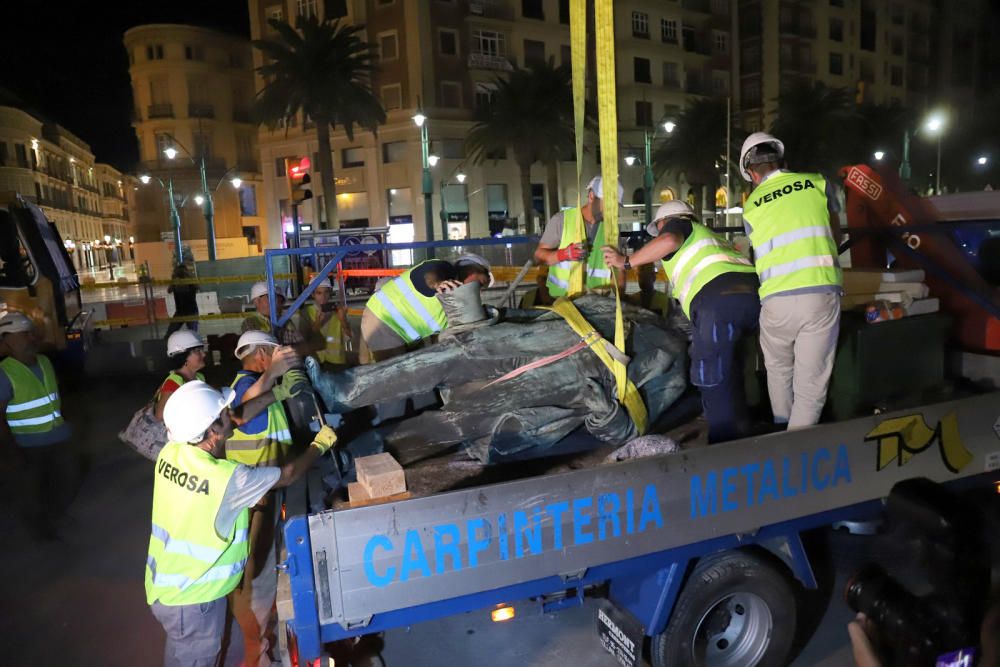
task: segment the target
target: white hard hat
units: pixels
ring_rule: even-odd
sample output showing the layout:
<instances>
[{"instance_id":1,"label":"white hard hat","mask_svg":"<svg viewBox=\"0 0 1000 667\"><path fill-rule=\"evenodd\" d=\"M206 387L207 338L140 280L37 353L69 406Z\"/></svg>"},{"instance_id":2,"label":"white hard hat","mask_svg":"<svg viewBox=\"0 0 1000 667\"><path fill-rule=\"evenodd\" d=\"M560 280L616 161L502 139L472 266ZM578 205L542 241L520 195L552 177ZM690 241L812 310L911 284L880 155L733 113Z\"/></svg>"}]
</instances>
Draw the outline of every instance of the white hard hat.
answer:
<instances>
[{"instance_id":1,"label":"white hard hat","mask_svg":"<svg viewBox=\"0 0 1000 667\"><path fill-rule=\"evenodd\" d=\"M168 356L173 356L195 348L204 347L205 343L204 339L197 333L183 327L169 336L167 340L167 352Z\"/></svg>"},{"instance_id":2,"label":"white hard hat","mask_svg":"<svg viewBox=\"0 0 1000 667\"><path fill-rule=\"evenodd\" d=\"M489 278L489 282L488 287L492 287L495 281L491 269L490 263L483 257L474 253L466 253L457 257L453 263L455 267L471 264L481 267L486 270Z\"/></svg>"},{"instance_id":3,"label":"white hard hat","mask_svg":"<svg viewBox=\"0 0 1000 667\"><path fill-rule=\"evenodd\" d=\"M235 352L236 358L242 360L254 347L264 345L279 346L277 339L272 335L266 332L255 330L251 330L242 334L239 338Z\"/></svg>"},{"instance_id":4,"label":"white hard hat","mask_svg":"<svg viewBox=\"0 0 1000 667\"><path fill-rule=\"evenodd\" d=\"M646 229L647 234L654 237L658 236L659 230L657 225L658 221L673 217L689 217L693 219L697 217L694 210L687 202L680 200L671 200L660 205Z\"/></svg>"},{"instance_id":5,"label":"white hard hat","mask_svg":"<svg viewBox=\"0 0 1000 667\"><path fill-rule=\"evenodd\" d=\"M163 419L171 441L189 443L200 441L208 428L234 400L235 392L229 387L222 388L221 392L204 382L196 380L187 382L170 395L164 408Z\"/></svg>"},{"instance_id":6,"label":"white hard hat","mask_svg":"<svg viewBox=\"0 0 1000 667\"><path fill-rule=\"evenodd\" d=\"M250 301L253 302L258 298L262 296L266 296L268 293L268 287L267 282L261 281L253 284L250 293Z\"/></svg>"},{"instance_id":7,"label":"white hard hat","mask_svg":"<svg viewBox=\"0 0 1000 667\"><path fill-rule=\"evenodd\" d=\"M752 180L747 167L751 164L755 164L763 162L776 162L782 159L784 155L784 146L782 142L770 134L763 132L755 132L748 136L744 142L741 149L739 168L743 178L748 181ZM750 155L753 148L770 143L775 150L767 151L755 151Z\"/></svg>"},{"instance_id":8,"label":"white hard hat","mask_svg":"<svg viewBox=\"0 0 1000 667\"><path fill-rule=\"evenodd\" d=\"M29 332L33 330L33 324L31 320L21 312L13 311L7 311L0 319L0 334L8 333Z\"/></svg>"},{"instance_id":9,"label":"white hard hat","mask_svg":"<svg viewBox=\"0 0 1000 667\"><path fill-rule=\"evenodd\" d=\"M588 190L592 191L597 198L603 199L603 182L601 176L595 176L588 184ZM624 195L624 187L619 179L617 188L618 196L619 205L623 203Z\"/></svg>"},{"instance_id":10,"label":"white hard hat","mask_svg":"<svg viewBox=\"0 0 1000 667\"><path fill-rule=\"evenodd\" d=\"M334 288L332 277L326 276L317 284L316 289L324 288L333 290Z\"/></svg>"}]
</instances>

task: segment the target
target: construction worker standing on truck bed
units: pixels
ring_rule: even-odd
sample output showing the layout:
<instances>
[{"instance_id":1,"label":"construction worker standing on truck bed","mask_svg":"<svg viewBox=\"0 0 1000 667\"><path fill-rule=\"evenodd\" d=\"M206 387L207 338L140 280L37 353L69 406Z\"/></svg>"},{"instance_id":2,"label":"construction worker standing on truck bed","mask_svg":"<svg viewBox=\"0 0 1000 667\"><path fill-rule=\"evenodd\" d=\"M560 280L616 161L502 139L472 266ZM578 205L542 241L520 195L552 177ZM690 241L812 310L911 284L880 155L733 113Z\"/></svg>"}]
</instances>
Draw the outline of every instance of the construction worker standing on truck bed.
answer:
<instances>
[{"instance_id":1,"label":"construction worker standing on truck bed","mask_svg":"<svg viewBox=\"0 0 1000 667\"><path fill-rule=\"evenodd\" d=\"M298 394L309 383L304 371L293 367L300 363L292 347L280 347L272 335L258 331L248 331L240 337L235 352L243 367L237 374L231 386L234 392L233 406L243 406L270 393L274 398L265 411L240 424L226 442L225 457L230 461L254 467L283 466L289 459L293 442L288 418L282 401ZM265 494L251 509L249 524L249 554L243 580L230 594L230 608L242 631L248 665L256 665L262 660L270 645L272 609L275 601L277 582L274 541L278 504L272 494Z\"/></svg>"},{"instance_id":2,"label":"construction worker standing on truck bed","mask_svg":"<svg viewBox=\"0 0 1000 667\"><path fill-rule=\"evenodd\" d=\"M219 391L199 380L183 384L168 400L163 416L170 438L155 462L151 534L145 572L146 598L152 612L166 632L164 665L218 665L227 623L227 596L240 584L249 553L249 510L272 489L288 486L304 474L320 456L331 448L337 439L333 429L324 425L304 454L280 467L250 467L225 459L225 445L234 432L229 406L236 395L229 387ZM230 637L230 649L239 653L240 637Z\"/></svg>"},{"instance_id":3,"label":"construction worker standing on truck bed","mask_svg":"<svg viewBox=\"0 0 1000 667\"><path fill-rule=\"evenodd\" d=\"M275 331L272 326L267 282L260 281L252 285L249 298L255 310L244 319L241 328L241 333L249 331L260 331L271 334L283 345L294 346L301 356L309 353L304 336L297 328L295 322L291 320ZM284 310L284 295L276 289L275 295L276 303L276 313L280 316Z\"/></svg>"},{"instance_id":4,"label":"construction worker standing on truck bed","mask_svg":"<svg viewBox=\"0 0 1000 667\"><path fill-rule=\"evenodd\" d=\"M701 390L704 413L709 426L709 443L721 442L750 435L750 421L746 406L742 361L737 351L742 340L756 331L760 305L757 295L758 282L752 263L723 238L698 222L693 209L684 201L671 201L661 205L646 230L654 239L627 258L610 246L603 247L605 261L611 266L624 269L661 261L670 282L672 293L692 323L690 380Z\"/></svg>"},{"instance_id":5,"label":"construction worker standing on truck bed","mask_svg":"<svg viewBox=\"0 0 1000 667\"><path fill-rule=\"evenodd\" d=\"M0 455L13 461L17 473L15 479L21 486L21 513L27 530L37 539L47 540L57 538L56 523L72 499L78 475L75 463L75 455L70 446L71 429L61 414L61 401L55 372L49 359L37 351L36 334L32 321L21 312L7 311L0 319L0 354L5 356L0 366Z\"/></svg>"},{"instance_id":6,"label":"construction worker standing on truck bed","mask_svg":"<svg viewBox=\"0 0 1000 667\"><path fill-rule=\"evenodd\" d=\"M769 395L775 422L793 430L818 423L826 398L829 381L832 373L839 330L842 275L838 260L839 220L834 199L823 176L813 173L796 173L781 169L785 152L782 142L769 134L758 132L746 138L741 151L740 173L755 186L744 206L744 220L754 252L756 269L760 280L760 341L765 361Z\"/></svg>"},{"instance_id":7,"label":"construction worker standing on truck bed","mask_svg":"<svg viewBox=\"0 0 1000 667\"><path fill-rule=\"evenodd\" d=\"M587 189L587 203L578 208L567 209L552 216L548 222L534 254L536 262L549 266L547 285L550 295L554 298L566 295L570 290L570 278L574 263L584 263L584 289L593 290L612 287L612 272L600 250L605 245L603 199L603 184L601 176L596 176L589 183ZM617 185L619 203L623 200L624 190L620 181ZM620 286L624 286L624 276L621 276Z\"/></svg>"},{"instance_id":8,"label":"construction worker standing on truck bed","mask_svg":"<svg viewBox=\"0 0 1000 667\"><path fill-rule=\"evenodd\" d=\"M362 362L380 361L394 357L406 351L407 347L428 338L441 331L447 323L445 312L435 295L440 291L476 281L483 287L492 286L493 280L490 263L479 255L467 253L450 262L436 259L424 261L388 282L369 299L362 314L361 332L364 345Z\"/></svg>"},{"instance_id":9,"label":"construction worker standing on truck bed","mask_svg":"<svg viewBox=\"0 0 1000 667\"><path fill-rule=\"evenodd\" d=\"M331 370L342 370L347 366L349 361L345 343L352 338L351 328L347 320L346 308L339 307L334 300L334 288L331 280L327 276L316 288L313 293L314 304L307 305L301 310L299 331L307 335L313 352L317 359Z\"/></svg>"}]
</instances>

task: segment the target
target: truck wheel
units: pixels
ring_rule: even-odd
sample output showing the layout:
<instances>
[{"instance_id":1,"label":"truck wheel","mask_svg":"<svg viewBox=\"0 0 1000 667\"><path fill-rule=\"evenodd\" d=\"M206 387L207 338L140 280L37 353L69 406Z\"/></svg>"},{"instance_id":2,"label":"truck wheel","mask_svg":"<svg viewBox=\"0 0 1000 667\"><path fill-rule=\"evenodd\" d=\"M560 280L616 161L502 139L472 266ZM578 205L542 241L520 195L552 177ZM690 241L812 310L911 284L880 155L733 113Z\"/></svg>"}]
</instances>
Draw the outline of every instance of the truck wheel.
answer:
<instances>
[{"instance_id":1,"label":"truck wheel","mask_svg":"<svg viewBox=\"0 0 1000 667\"><path fill-rule=\"evenodd\" d=\"M652 639L651 654L654 667L783 667L787 664L795 634L796 612L795 594L784 572L764 557L750 552L738 551L703 560L698 564L681 591L666 630Z\"/></svg>"}]
</instances>

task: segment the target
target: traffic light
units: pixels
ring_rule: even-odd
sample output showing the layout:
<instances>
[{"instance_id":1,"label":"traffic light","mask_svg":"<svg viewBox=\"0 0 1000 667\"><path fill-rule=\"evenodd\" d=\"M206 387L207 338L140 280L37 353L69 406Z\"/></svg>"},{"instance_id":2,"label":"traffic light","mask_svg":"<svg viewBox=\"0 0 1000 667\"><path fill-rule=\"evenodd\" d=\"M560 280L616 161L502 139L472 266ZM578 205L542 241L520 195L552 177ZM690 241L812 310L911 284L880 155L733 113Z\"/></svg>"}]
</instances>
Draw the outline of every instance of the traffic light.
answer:
<instances>
[{"instance_id":1,"label":"traffic light","mask_svg":"<svg viewBox=\"0 0 1000 667\"><path fill-rule=\"evenodd\" d=\"M300 158L285 158L286 176L288 183L291 202L294 204L298 204L313 197L311 186L311 178L309 172L311 165L309 158L304 157Z\"/></svg>"}]
</instances>

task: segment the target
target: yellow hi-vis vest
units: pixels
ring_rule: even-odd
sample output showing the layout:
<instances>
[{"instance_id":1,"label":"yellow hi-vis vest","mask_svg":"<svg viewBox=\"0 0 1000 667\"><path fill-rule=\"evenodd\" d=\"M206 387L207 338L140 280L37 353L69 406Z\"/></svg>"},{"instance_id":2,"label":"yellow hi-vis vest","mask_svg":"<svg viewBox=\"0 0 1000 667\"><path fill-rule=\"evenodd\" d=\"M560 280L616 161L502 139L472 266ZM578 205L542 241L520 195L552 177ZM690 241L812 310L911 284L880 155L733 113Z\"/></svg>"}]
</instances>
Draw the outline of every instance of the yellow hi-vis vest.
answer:
<instances>
[{"instance_id":1,"label":"yellow hi-vis vest","mask_svg":"<svg viewBox=\"0 0 1000 667\"><path fill-rule=\"evenodd\" d=\"M0 364L0 368L8 377L13 389L13 395L6 408L6 418L12 432L16 435L45 433L54 429L64 422L60 410L61 404L55 372L50 361L46 356L39 354L36 359L44 377L40 380L30 368L12 357L5 358Z\"/></svg>"},{"instance_id":2,"label":"yellow hi-vis vest","mask_svg":"<svg viewBox=\"0 0 1000 667\"><path fill-rule=\"evenodd\" d=\"M754 250L756 267L760 280L759 294L762 299L773 294L803 288L825 286L842 286L842 275L838 260L838 251L831 232L825 189L825 179L819 174L787 172L774 175L758 186L749 196L745 204L743 216L751 226L750 240Z\"/></svg>"},{"instance_id":3,"label":"yellow hi-vis vest","mask_svg":"<svg viewBox=\"0 0 1000 667\"><path fill-rule=\"evenodd\" d=\"M613 286L613 275L611 269L605 264L601 248L605 245L604 222L599 223L583 269L586 273L583 284L586 289L593 289ZM571 287L572 271L577 262L561 261L550 266L547 281L547 286L552 297L568 295L573 296L578 292ZM588 244L584 221L579 207L563 211L563 226L559 250L575 243Z\"/></svg>"},{"instance_id":4,"label":"yellow hi-vis vest","mask_svg":"<svg viewBox=\"0 0 1000 667\"><path fill-rule=\"evenodd\" d=\"M229 482L237 467L236 463L219 459L193 445L171 442L161 450L155 465L151 535L145 573L145 588L148 605L157 602L171 606L188 605L214 601L225 596L237 586L241 579L248 554L248 536L249 514L247 509L241 511L228 535L216 534L215 520Z\"/></svg>"},{"instance_id":5,"label":"yellow hi-vis vest","mask_svg":"<svg viewBox=\"0 0 1000 667\"><path fill-rule=\"evenodd\" d=\"M418 341L429 337L443 329L447 323L447 318L442 305L436 296L427 297L420 293L411 280L412 271L424 263L421 263L388 282L369 299L366 306L377 318L388 326L407 343Z\"/></svg>"},{"instance_id":6,"label":"yellow hi-vis vest","mask_svg":"<svg viewBox=\"0 0 1000 667\"><path fill-rule=\"evenodd\" d=\"M247 432L248 425L234 429L233 436L228 439L225 446L227 460L252 466L279 466L286 462L288 452L293 442L285 410L278 400L267 407L267 421L264 429L257 432ZM235 388L236 383L244 376L257 376L251 371L239 370L231 386Z\"/></svg>"},{"instance_id":7,"label":"yellow hi-vis vest","mask_svg":"<svg viewBox=\"0 0 1000 667\"><path fill-rule=\"evenodd\" d=\"M725 273L733 272L742 273L754 273L755 269L750 261L739 253L726 239L710 230L700 223L692 222L692 232L670 259L661 261L669 280L673 296L679 301L686 316L691 319L690 306L695 297L705 285L713 279Z\"/></svg>"},{"instance_id":8,"label":"yellow hi-vis vest","mask_svg":"<svg viewBox=\"0 0 1000 667\"><path fill-rule=\"evenodd\" d=\"M188 381L185 378L175 371L171 371L168 375L161 387L169 381L172 381L180 387ZM196 372L196 379L203 382L205 381L204 375L200 372ZM158 400L160 393L159 389L154 400Z\"/></svg>"},{"instance_id":9,"label":"yellow hi-vis vest","mask_svg":"<svg viewBox=\"0 0 1000 667\"><path fill-rule=\"evenodd\" d=\"M262 331L266 333L272 333L272 327L270 319L257 312L253 312L244 319L243 331L252 330Z\"/></svg>"},{"instance_id":10,"label":"yellow hi-vis vest","mask_svg":"<svg viewBox=\"0 0 1000 667\"><path fill-rule=\"evenodd\" d=\"M337 313L332 313L327 322L320 328L319 333L324 337L326 348L315 353L319 361L334 364L343 364L347 362L346 352L344 348L342 325ZM321 314L316 305L311 304L306 307L306 316L310 322L316 322Z\"/></svg>"}]
</instances>

